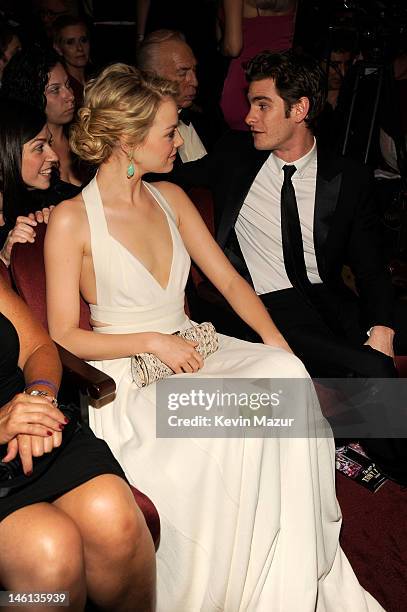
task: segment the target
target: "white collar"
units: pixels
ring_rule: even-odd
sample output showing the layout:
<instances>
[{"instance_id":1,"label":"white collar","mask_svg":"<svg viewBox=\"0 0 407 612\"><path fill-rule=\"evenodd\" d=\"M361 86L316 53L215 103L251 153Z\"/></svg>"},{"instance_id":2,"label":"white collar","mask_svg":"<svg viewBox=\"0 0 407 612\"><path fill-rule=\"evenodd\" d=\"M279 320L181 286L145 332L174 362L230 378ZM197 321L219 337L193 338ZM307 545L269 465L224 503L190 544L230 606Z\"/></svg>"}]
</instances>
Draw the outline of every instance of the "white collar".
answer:
<instances>
[{"instance_id":1,"label":"white collar","mask_svg":"<svg viewBox=\"0 0 407 612\"><path fill-rule=\"evenodd\" d=\"M280 158L274 155L272 151L267 161L267 162L275 173L279 174L283 172L282 168L286 165L296 165L296 172L294 176L299 176L300 178L304 178L313 161L315 161L317 153L316 142L315 136L312 148L302 157L292 162L286 162Z\"/></svg>"}]
</instances>

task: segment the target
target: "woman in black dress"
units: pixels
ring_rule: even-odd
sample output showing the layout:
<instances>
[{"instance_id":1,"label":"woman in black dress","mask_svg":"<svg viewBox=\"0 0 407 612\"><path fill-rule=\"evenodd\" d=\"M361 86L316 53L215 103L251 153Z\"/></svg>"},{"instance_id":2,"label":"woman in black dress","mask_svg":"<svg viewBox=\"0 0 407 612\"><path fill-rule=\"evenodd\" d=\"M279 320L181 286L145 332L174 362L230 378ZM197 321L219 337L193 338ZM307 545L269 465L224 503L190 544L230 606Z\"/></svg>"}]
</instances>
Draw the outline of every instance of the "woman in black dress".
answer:
<instances>
[{"instance_id":1,"label":"woman in black dress","mask_svg":"<svg viewBox=\"0 0 407 612\"><path fill-rule=\"evenodd\" d=\"M46 333L31 315L27 307L4 282L0 281L0 456L2 463L0 489L0 583L6 590L38 592L69 591L70 597L69 610L82 610L87 596L102 609L116 611L125 610L152 611L154 606L155 559L153 542L142 515L125 480L123 472L105 443L95 437L87 427L78 425L69 439L65 436L70 426L56 401L61 372L60 364L55 347ZM0 186L6 196L10 195L11 183L24 183L28 188L46 189L49 184L51 167L57 159L50 146L50 136L43 114L15 104L2 114L0 129ZM5 467L20 458L21 462L21 477L24 483L15 488L9 488L4 477ZM27 140L27 121L36 136ZM47 454L49 458L45 472L39 469Z\"/></svg>"}]
</instances>

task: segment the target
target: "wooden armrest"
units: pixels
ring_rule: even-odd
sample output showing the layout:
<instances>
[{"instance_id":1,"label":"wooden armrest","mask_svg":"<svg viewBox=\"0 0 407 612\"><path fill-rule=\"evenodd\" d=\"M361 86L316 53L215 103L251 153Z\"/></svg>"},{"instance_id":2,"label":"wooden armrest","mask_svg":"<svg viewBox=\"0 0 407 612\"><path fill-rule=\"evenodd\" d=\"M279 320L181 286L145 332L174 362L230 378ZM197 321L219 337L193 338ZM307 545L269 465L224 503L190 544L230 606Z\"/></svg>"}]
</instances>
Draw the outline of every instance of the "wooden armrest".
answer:
<instances>
[{"instance_id":1,"label":"wooden armrest","mask_svg":"<svg viewBox=\"0 0 407 612\"><path fill-rule=\"evenodd\" d=\"M73 379L74 383L78 386L80 390L94 400L102 400L114 394L116 389L115 381L109 376L84 361L61 346L56 344L58 349L60 358L66 374Z\"/></svg>"}]
</instances>

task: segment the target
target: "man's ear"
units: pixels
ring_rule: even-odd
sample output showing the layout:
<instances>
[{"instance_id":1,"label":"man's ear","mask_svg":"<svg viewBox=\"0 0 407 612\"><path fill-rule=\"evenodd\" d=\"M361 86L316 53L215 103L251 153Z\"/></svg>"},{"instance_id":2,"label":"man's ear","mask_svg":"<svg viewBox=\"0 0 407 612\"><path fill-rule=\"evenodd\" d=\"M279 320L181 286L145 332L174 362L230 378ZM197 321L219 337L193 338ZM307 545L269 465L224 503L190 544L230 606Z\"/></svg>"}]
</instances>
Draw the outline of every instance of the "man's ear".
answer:
<instances>
[{"instance_id":1,"label":"man's ear","mask_svg":"<svg viewBox=\"0 0 407 612\"><path fill-rule=\"evenodd\" d=\"M304 96L304 97L299 98L299 100L292 105L291 112L291 116L298 124L304 121L308 114L310 106L309 98Z\"/></svg>"}]
</instances>

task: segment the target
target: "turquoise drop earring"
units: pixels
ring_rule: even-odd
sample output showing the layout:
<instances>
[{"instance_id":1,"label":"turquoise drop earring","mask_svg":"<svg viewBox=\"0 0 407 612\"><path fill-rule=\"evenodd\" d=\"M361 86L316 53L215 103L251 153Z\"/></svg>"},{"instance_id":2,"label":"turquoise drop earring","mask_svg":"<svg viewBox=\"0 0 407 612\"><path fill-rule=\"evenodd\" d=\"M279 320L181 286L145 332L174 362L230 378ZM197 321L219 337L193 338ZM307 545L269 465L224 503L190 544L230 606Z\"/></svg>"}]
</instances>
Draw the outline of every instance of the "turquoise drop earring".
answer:
<instances>
[{"instance_id":1,"label":"turquoise drop earring","mask_svg":"<svg viewBox=\"0 0 407 612\"><path fill-rule=\"evenodd\" d=\"M129 155L129 164L127 170L127 178L129 179L133 177L135 173L135 167L133 161L133 153L132 153L130 154Z\"/></svg>"}]
</instances>

